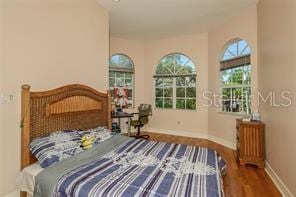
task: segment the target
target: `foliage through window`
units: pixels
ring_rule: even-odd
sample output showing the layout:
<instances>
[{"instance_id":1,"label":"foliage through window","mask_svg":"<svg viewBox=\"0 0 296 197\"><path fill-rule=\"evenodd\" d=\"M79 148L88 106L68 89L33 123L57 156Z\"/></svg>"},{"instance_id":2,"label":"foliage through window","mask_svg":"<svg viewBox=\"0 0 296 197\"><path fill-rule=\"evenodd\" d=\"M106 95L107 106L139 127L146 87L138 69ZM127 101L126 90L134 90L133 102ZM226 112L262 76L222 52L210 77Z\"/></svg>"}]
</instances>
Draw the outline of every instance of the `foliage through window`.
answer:
<instances>
[{"instance_id":1,"label":"foliage through window","mask_svg":"<svg viewBox=\"0 0 296 197\"><path fill-rule=\"evenodd\" d=\"M109 67L109 87L111 91L112 101L114 100L114 89L116 88L123 87L127 89L128 91L128 107L132 107L133 106L134 90L133 92L134 86L134 65L132 60L127 55L121 54L115 54L110 58Z\"/></svg>"},{"instance_id":2,"label":"foliage through window","mask_svg":"<svg viewBox=\"0 0 296 197\"><path fill-rule=\"evenodd\" d=\"M156 69L156 72L154 76L155 80L155 108L178 109L183 109L196 110L196 70L195 66L189 57L179 53L174 53L167 55L161 59Z\"/></svg>"},{"instance_id":3,"label":"foliage through window","mask_svg":"<svg viewBox=\"0 0 296 197\"><path fill-rule=\"evenodd\" d=\"M222 101L221 99L222 107L222 111L227 112L232 112L245 114L245 113L249 114L251 111L250 107L251 103L250 99L251 91L250 82L251 84L251 73L250 48L248 44L245 40L237 39L227 45L220 62L221 85Z\"/></svg>"}]
</instances>

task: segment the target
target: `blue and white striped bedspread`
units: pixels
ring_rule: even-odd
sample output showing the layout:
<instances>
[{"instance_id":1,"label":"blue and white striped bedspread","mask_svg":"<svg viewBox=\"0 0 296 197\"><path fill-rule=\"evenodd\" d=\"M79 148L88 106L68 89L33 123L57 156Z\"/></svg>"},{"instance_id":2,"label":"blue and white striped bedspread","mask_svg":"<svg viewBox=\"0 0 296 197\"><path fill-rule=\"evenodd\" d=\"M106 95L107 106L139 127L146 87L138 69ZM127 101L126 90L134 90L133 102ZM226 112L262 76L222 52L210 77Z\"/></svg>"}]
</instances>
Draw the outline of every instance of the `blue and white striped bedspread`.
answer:
<instances>
[{"instance_id":1,"label":"blue and white striped bedspread","mask_svg":"<svg viewBox=\"0 0 296 197\"><path fill-rule=\"evenodd\" d=\"M173 144L135 139L131 139L113 151L99 158L94 158L94 160L74 169L60 177L58 182L55 186L53 193L55 197L68 196L74 197L121 196L127 197L138 196L185 196L218 197L223 196L223 192L221 175L226 165L223 160L215 151L205 148Z\"/></svg>"}]
</instances>

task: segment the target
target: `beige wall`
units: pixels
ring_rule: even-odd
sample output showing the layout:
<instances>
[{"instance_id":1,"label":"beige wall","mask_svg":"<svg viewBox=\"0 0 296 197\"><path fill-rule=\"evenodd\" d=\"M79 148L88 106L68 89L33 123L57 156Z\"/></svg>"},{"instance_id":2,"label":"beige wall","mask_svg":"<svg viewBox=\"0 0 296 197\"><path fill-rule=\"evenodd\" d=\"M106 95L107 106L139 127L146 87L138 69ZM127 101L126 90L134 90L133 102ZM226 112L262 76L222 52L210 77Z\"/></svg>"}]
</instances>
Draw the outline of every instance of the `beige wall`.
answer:
<instances>
[{"instance_id":1,"label":"beige wall","mask_svg":"<svg viewBox=\"0 0 296 197\"><path fill-rule=\"evenodd\" d=\"M3 65L3 7L1 1L0 2L0 92L2 92L3 84L3 71L2 73ZM4 107L0 106L0 139L4 139L3 136L3 108ZM3 177L3 164L2 159L0 161L0 177ZM2 150L4 149L3 144L1 141L0 146L0 158L2 158L3 158L3 152ZM3 183L4 179L2 178L0 178L0 191L4 191L3 190ZM0 193L1 195L1 192Z\"/></svg>"},{"instance_id":2,"label":"beige wall","mask_svg":"<svg viewBox=\"0 0 296 197\"><path fill-rule=\"evenodd\" d=\"M257 10L256 5L248 8L232 19L227 21L228 22L217 27L216 27L209 31L209 48L208 46L209 54L209 90L215 92L216 94L220 94L220 84L219 61L220 55L227 42L233 39L238 38L245 39L249 43L251 50L251 62L252 66L251 75L251 89L252 93L256 93L258 84L257 59ZM231 115L220 112L218 112L220 108L213 106L209 108L209 113L208 132L210 136L214 136L224 140L233 144L235 143L235 118L240 118L237 116ZM256 101L253 99L252 106L252 111L257 111Z\"/></svg>"},{"instance_id":3,"label":"beige wall","mask_svg":"<svg viewBox=\"0 0 296 197\"><path fill-rule=\"evenodd\" d=\"M153 96L154 92L153 85L154 84L153 77L157 63L164 55L175 52L183 53L189 56L196 65L198 70L197 79L197 94L200 96L203 90L207 89L207 34L198 34L194 35L191 35L152 41L136 41L117 38L110 38L110 54L119 53L123 53L131 57L135 64L135 106L137 106L141 103L149 103L153 104ZM207 130L207 109L199 105L196 111L172 110L153 109L153 115L150 119L149 126L144 129L156 132L161 132L168 131L176 133L174 134L205 137Z\"/></svg>"},{"instance_id":4,"label":"beige wall","mask_svg":"<svg viewBox=\"0 0 296 197\"><path fill-rule=\"evenodd\" d=\"M149 42L128 40L117 38L111 38L110 45L110 54L119 53L123 53L131 57L135 64L135 92L136 96L135 99L136 106L141 103L149 103L153 104L153 83L154 85L153 78L154 72L159 60L165 55L170 53L177 52L183 53L189 56L197 66L198 73L197 78L197 94L200 95L203 90L207 89L207 49L207 38L207 34L197 34L160 40L150 41ZM174 131L182 135L202 136L206 135L207 127L207 109L199 105L197 111L169 110L153 109L153 115L150 120L149 126L145 130L157 131L161 132L165 130Z\"/></svg>"},{"instance_id":5,"label":"beige wall","mask_svg":"<svg viewBox=\"0 0 296 197\"><path fill-rule=\"evenodd\" d=\"M271 105L261 103L260 108L261 113L266 125L266 151L267 161L273 169L286 185L291 192L296 196L296 142L296 124L295 120L296 114L296 79L295 81L296 70L296 2L288 0L278 1L266 1L264 0L259 3L258 10L260 57L260 68L259 87L261 92L266 93L272 90L276 92L278 98L280 92L286 90L291 90L292 106L288 107L272 107ZM282 100L276 100L277 103L281 102Z\"/></svg>"},{"instance_id":6,"label":"beige wall","mask_svg":"<svg viewBox=\"0 0 296 197\"><path fill-rule=\"evenodd\" d=\"M160 59L167 54L177 52L185 54L190 57L196 66L197 72L197 96L200 97L203 90L207 89L208 71L207 67L208 63L207 55L208 41L208 35L204 33L202 34L190 35L147 42L145 49L145 69L144 88L145 101L148 103L154 103L153 98L154 92L153 83L154 85L153 75ZM187 135L204 137L207 132L207 108L203 107L198 101L197 111L180 110L154 109L150 124L151 129L162 131L167 130L172 131L176 134L182 135L186 134Z\"/></svg>"},{"instance_id":7,"label":"beige wall","mask_svg":"<svg viewBox=\"0 0 296 197\"><path fill-rule=\"evenodd\" d=\"M3 60L4 66L0 71L4 74L2 91L8 94L14 94L14 102L0 106L6 115L3 118L3 127L1 131L1 136L6 135L1 140L1 174L1 188L0 195L11 191L15 189L15 179L20 167L20 131L19 127L20 115L20 88L22 84L27 83L31 85L33 90L44 90L71 83L80 83L87 84L99 90L106 90L108 86L107 80L108 72L109 42L109 33L108 14L106 10L93 0L79 1L69 1L65 0L53 1L49 0L37 1L32 0L26 1L8 0L4 5L4 19L1 24L4 25L3 35L1 40L4 50Z\"/></svg>"}]
</instances>

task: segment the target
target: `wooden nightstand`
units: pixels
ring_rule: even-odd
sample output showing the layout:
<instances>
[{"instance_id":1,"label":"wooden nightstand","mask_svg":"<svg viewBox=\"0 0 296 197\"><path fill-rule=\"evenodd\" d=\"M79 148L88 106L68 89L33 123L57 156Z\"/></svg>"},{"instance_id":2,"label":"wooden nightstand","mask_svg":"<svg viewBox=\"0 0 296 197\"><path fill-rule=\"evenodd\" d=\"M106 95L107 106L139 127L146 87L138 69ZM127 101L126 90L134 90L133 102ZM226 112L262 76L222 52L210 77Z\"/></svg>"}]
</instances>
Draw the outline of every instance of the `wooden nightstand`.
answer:
<instances>
[{"instance_id":1,"label":"wooden nightstand","mask_svg":"<svg viewBox=\"0 0 296 197\"><path fill-rule=\"evenodd\" d=\"M264 133L265 125L264 123L260 121L256 121L244 122L240 119L237 119L236 127L237 131L237 154L239 161L241 165L252 164L257 166L260 168L264 168L265 164L265 140Z\"/></svg>"}]
</instances>

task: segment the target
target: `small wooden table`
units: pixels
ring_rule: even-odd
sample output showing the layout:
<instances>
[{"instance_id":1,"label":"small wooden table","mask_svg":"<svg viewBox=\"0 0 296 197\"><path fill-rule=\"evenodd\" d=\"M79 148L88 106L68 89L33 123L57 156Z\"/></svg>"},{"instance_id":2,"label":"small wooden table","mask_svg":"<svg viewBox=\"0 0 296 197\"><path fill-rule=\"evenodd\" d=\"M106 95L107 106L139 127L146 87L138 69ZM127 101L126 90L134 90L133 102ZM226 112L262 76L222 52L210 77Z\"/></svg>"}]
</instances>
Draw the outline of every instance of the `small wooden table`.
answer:
<instances>
[{"instance_id":1,"label":"small wooden table","mask_svg":"<svg viewBox=\"0 0 296 197\"><path fill-rule=\"evenodd\" d=\"M122 112L115 112L117 113L112 113L111 116L112 120L113 119L117 118L118 120L119 127L121 128L121 118L128 118L128 136L132 135L131 134L131 128L130 123L131 119L134 115L132 113Z\"/></svg>"}]
</instances>

